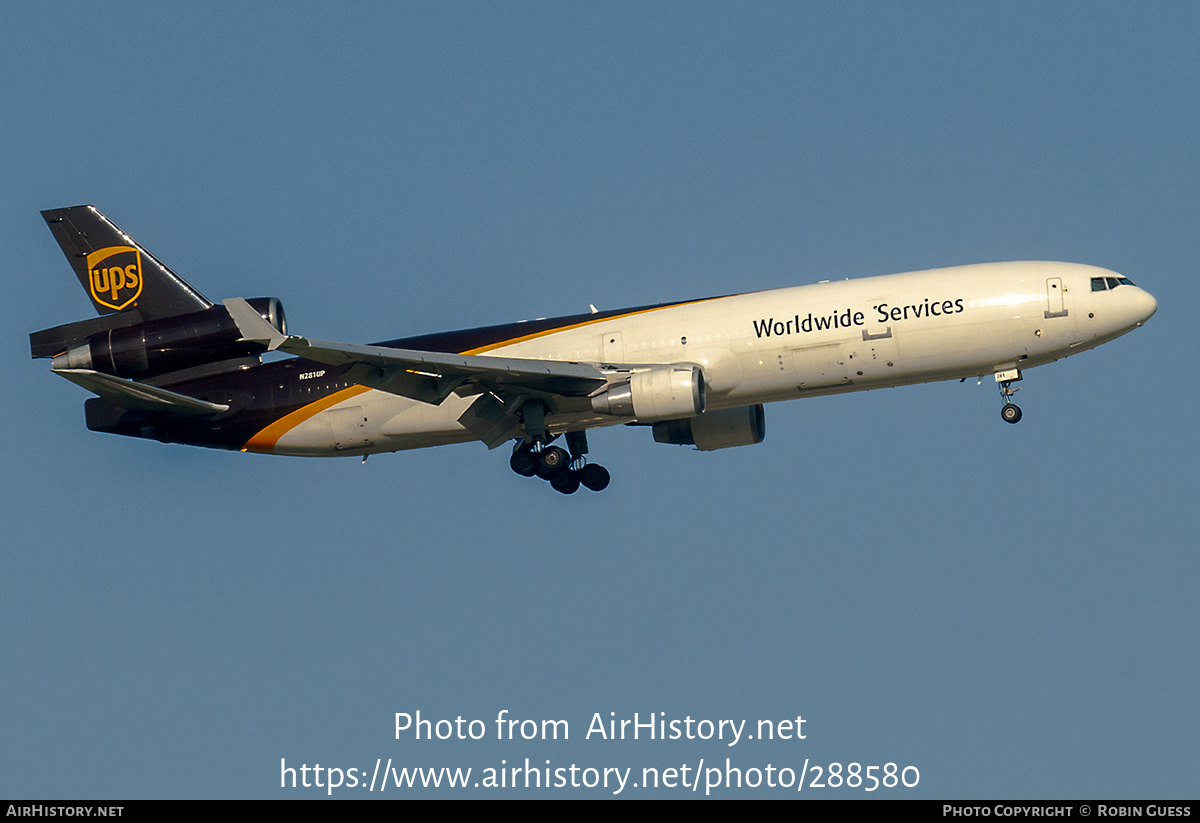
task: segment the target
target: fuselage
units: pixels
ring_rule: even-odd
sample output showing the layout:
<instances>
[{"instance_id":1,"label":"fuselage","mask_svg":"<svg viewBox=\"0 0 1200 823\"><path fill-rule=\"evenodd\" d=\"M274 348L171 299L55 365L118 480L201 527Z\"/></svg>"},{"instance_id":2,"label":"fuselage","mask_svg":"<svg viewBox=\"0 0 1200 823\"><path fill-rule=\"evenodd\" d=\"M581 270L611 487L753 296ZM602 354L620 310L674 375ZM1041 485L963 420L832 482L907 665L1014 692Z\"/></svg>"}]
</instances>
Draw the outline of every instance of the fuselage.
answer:
<instances>
[{"instance_id":1,"label":"fuselage","mask_svg":"<svg viewBox=\"0 0 1200 823\"><path fill-rule=\"evenodd\" d=\"M646 364L694 363L702 367L709 411L797 398L1022 370L1087 350L1136 328L1155 312L1155 298L1114 272L1087 265L1051 262L1015 262L974 265L848 280L406 338L378 344L397 348L589 363L606 370ZM437 406L361 386L343 378L344 369L295 358L173 385L173 390L231 407L204 423L172 420L104 423L89 411L89 427L179 442L268 453L317 456L370 454L473 440L457 420L475 398L452 395ZM550 409L545 423L551 433L631 422L564 399Z\"/></svg>"}]
</instances>

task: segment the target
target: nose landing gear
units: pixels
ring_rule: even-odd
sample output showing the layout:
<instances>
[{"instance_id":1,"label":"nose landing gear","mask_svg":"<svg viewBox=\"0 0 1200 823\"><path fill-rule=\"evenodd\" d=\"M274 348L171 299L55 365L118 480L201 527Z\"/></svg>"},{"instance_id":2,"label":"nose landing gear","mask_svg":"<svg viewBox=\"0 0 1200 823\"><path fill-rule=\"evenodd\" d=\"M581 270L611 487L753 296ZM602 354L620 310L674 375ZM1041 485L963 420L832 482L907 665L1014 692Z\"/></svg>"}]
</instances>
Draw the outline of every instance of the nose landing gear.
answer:
<instances>
[{"instance_id":1,"label":"nose landing gear","mask_svg":"<svg viewBox=\"0 0 1200 823\"><path fill-rule=\"evenodd\" d=\"M1014 424L1020 421L1022 417L1022 411L1019 406L1011 402L1011 399L1020 388L1012 388L1011 383L1021 380L1022 376L1019 368L995 373L995 377L1004 403L1001 410L1002 419L1007 423Z\"/></svg>"}]
</instances>

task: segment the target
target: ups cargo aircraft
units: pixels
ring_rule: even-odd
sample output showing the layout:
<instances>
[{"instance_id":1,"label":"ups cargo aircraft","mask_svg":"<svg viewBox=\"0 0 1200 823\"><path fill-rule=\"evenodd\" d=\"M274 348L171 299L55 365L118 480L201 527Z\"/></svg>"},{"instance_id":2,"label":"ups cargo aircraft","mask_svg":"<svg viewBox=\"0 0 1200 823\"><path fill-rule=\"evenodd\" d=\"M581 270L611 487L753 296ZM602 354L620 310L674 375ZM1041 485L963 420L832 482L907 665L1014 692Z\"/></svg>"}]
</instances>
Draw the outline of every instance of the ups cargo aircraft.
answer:
<instances>
[{"instance_id":1,"label":"ups cargo aircraft","mask_svg":"<svg viewBox=\"0 0 1200 823\"><path fill-rule=\"evenodd\" d=\"M710 450L760 443L765 433L763 403L799 398L993 374L1001 392L1003 420L1015 424L1022 416L1012 397L1024 370L1096 347L1143 324L1156 311L1156 299L1124 277L1101 267L1059 262L987 263L715 297L409 337L365 346L290 335L277 298L208 300L91 205L43 211L47 223L100 316L30 334L32 356L51 358L52 371L98 395L85 403L86 424L91 430L193 445L284 455L355 456L479 440L491 448L514 440L509 466L520 475L546 478L560 493L607 487L609 471L587 460L586 430L620 423L650 427L655 441ZM296 356L264 363L261 355L270 350Z\"/></svg>"}]
</instances>

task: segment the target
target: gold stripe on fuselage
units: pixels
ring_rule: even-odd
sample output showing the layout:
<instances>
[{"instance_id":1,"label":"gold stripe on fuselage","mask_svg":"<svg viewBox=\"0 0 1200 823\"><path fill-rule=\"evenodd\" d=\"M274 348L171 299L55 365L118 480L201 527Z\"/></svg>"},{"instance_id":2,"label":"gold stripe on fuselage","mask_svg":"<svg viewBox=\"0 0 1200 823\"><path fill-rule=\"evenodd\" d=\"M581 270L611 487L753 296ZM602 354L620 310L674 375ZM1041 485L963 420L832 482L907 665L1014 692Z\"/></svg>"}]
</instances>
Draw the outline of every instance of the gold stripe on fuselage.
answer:
<instances>
[{"instance_id":1,"label":"gold stripe on fuselage","mask_svg":"<svg viewBox=\"0 0 1200 823\"><path fill-rule=\"evenodd\" d=\"M242 448L241 451L272 453L278 440L294 428L321 412L343 401L369 391L369 386L355 385L338 391L304 406L276 420L251 437Z\"/></svg>"}]
</instances>

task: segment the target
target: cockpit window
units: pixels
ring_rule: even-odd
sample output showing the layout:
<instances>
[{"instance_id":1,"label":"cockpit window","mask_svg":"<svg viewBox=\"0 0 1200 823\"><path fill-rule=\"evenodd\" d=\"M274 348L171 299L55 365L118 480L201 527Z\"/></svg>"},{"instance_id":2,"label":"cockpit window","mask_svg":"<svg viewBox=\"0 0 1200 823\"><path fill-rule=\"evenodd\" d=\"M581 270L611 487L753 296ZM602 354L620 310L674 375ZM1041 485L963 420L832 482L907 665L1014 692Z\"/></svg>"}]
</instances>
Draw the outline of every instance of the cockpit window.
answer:
<instances>
[{"instance_id":1,"label":"cockpit window","mask_svg":"<svg viewBox=\"0 0 1200 823\"><path fill-rule=\"evenodd\" d=\"M1122 285L1134 286L1135 284L1129 279L1125 277L1099 277L1090 279L1091 291L1096 292L1110 289L1114 289Z\"/></svg>"}]
</instances>

